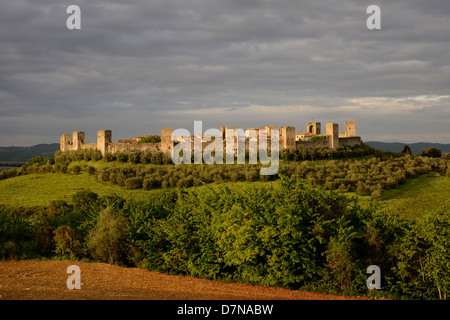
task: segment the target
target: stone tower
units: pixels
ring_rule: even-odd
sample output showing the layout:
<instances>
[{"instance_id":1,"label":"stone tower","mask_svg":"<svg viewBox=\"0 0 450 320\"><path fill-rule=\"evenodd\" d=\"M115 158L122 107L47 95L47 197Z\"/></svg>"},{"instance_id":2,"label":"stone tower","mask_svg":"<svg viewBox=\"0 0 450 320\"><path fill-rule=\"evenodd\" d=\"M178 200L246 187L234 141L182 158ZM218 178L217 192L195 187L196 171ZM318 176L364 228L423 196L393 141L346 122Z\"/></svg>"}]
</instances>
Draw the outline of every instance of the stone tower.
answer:
<instances>
[{"instance_id":1,"label":"stone tower","mask_svg":"<svg viewBox=\"0 0 450 320\"><path fill-rule=\"evenodd\" d=\"M280 134L282 138L282 148L285 149L294 149L296 148L295 135L295 128L293 127L287 126L289 127L281 127L281 131Z\"/></svg>"},{"instance_id":2,"label":"stone tower","mask_svg":"<svg viewBox=\"0 0 450 320\"><path fill-rule=\"evenodd\" d=\"M356 136L355 122L354 120L350 120L345 122L345 137L349 137Z\"/></svg>"},{"instance_id":3,"label":"stone tower","mask_svg":"<svg viewBox=\"0 0 450 320\"><path fill-rule=\"evenodd\" d=\"M329 141L329 145L330 149L335 149L339 147L339 129L338 124L334 123L327 123L326 128L326 132L327 140Z\"/></svg>"},{"instance_id":4,"label":"stone tower","mask_svg":"<svg viewBox=\"0 0 450 320\"><path fill-rule=\"evenodd\" d=\"M172 140L172 135L174 131L174 129L172 128L161 128L161 151L166 154L170 156L174 146L174 142Z\"/></svg>"},{"instance_id":5,"label":"stone tower","mask_svg":"<svg viewBox=\"0 0 450 320\"><path fill-rule=\"evenodd\" d=\"M314 122L310 123L307 123L307 132L314 134L320 135L321 133L321 123L319 122Z\"/></svg>"},{"instance_id":6,"label":"stone tower","mask_svg":"<svg viewBox=\"0 0 450 320\"><path fill-rule=\"evenodd\" d=\"M97 133L97 148L103 156L108 150L108 143L109 145L112 141L112 135L111 130L99 130Z\"/></svg>"},{"instance_id":7,"label":"stone tower","mask_svg":"<svg viewBox=\"0 0 450 320\"><path fill-rule=\"evenodd\" d=\"M80 132L76 131L74 131L72 137L73 135L73 144L72 142L73 148L74 150L78 150L81 149L81 145L85 143L85 133L81 131Z\"/></svg>"},{"instance_id":8,"label":"stone tower","mask_svg":"<svg viewBox=\"0 0 450 320\"><path fill-rule=\"evenodd\" d=\"M62 134L60 137L60 149L61 151L65 151L69 150L69 149L71 145L71 138L70 134Z\"/></svg>"}]
</instances>

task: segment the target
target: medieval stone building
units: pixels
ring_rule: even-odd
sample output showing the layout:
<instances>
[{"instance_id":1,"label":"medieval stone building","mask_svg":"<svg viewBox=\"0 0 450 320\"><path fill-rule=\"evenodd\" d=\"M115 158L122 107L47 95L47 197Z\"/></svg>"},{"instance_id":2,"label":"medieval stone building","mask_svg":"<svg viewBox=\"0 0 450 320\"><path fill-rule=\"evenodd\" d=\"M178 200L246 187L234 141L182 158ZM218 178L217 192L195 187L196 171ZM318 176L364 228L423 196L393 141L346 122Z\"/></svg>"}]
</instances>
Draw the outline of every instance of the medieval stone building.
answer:
<instances>
[{"instance_id":1,"label":"medieval stone building","mask_svg":"<svg viewBox=\"0 0 450 320\"><path fill-rule=\"evenodd\" d=\"M112 134L111 130L99 130L97 133L97 143L85 143L85 133L81 131L74 131L71 135L66 133L60 136L60 150L64 151L84 149L98 149L103 156L107 152L114 153L138 150L143 152L148 150L154 152L161 152L170 155L174 147L179 141L172 141L173 128L161 128L160 142L148 143L139 143L144 136L133 139L119 140L115 143L112 142ZM317 122L307 123L307 131L296 134L295 127L285 126L280 127L279 143L280 149L294 149L301 145L307 149L319 147L328 147L332 150L344 145L349 146L361 144L361 137L356 135L355 121L345 121L345 133L339 133L339 126L335 123L328 123L326 126L326 133L321 135L321 123ZM271 129L279 129L269 125L261 128L249 128L245 130L242 137L246 142L246 149L248 149L250 135L250 131L256 132L256 136L258 136L259 131L263 129L267 130L267 141L269 147L271 140ZM227 134L235 134L237 127L228 127L222 126L221 131L225 142ZM202 139L202 148L211 143L208 139ZM194 143L193 135L191 136L192 147ZM312 139L312 137L321 137L317 139ZM188 137L182 137L183 140Z\"/></svg>"}]
</instances>

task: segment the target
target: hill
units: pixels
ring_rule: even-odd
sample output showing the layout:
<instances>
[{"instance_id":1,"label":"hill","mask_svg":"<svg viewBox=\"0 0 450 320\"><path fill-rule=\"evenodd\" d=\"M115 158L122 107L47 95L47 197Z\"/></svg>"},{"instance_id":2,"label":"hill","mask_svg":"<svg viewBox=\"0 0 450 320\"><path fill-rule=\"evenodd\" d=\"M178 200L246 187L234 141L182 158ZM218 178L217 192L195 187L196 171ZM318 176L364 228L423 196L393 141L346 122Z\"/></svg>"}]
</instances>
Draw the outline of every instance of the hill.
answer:
<instances>
[{"instance_id":1,"label":"hill","mask_svg":"<svg viewBox=\"0 0 450 320\"><path fill-rule=\"evenodd\" d=\"M40 144L32 146L26 147L17 147L13 146L7 147L0 147L0 162L10 162L25 163L29 159L33 158L37 156L43 156L49 158L53 157L55 152L60 148L60 143L53 143L51 144Z\"/></svg>"},{"instance_id":2,"label":"hill","mask_svg":"<svg viewBox=\"0 0 450 320\"><path fill-rule=\"evenodd\" d=\"M446 144L426 142L411 143L393 142L387 142L369 141L364 143L384 152L401 152L406 144L411 148L411 152L414 154L421 154L424 149L432 147L439 149L443 153L450 153L450 144Z\"/></svg>"}]
</instances>

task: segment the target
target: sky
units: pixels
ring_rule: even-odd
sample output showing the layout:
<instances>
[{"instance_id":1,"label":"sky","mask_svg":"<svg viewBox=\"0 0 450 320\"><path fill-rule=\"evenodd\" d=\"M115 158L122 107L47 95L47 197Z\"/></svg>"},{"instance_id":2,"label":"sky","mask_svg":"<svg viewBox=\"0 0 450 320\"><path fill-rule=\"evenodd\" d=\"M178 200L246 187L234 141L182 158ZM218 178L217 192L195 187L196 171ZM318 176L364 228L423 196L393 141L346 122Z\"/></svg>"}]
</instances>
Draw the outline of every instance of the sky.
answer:
<instances>
[{"instance_id":1,"label":"sky","mask_svg":"<svg viewBox=\"0 0 450 320\"><path fill-rule=\"evenodd\" d=\"M41 143L59 143L60 134L84 130L87 142L95 142L97 130L111 129L113 142L149 134L159 134L161 128L185 128L193 132L193 121L203 121L203 129L219 128L223 125L243 128L265 126L294 126L297 132L306 131L306 122L337 123L342 133L346 120L356 120L356 132L365 141L450 143L450 0L357 1L353 0L131 0L127 1L49 0L0 0L0 146L29 146ZM81 10L81 29L69 30L65 24L71 14L65 13L68 5L78 5ZM366 11L369 5L378 5L381 10L381 30L368 30L366 23L370 15Z\"/></svg>"}]
</instances>

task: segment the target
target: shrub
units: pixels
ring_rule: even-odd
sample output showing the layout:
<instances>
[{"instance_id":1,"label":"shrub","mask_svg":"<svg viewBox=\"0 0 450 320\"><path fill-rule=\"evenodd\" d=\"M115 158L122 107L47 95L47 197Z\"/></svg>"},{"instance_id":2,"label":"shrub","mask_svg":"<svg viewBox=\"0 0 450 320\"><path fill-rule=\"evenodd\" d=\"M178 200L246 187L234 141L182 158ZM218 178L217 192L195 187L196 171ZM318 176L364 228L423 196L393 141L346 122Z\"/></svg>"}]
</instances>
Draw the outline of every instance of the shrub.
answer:
<instances>
[{"instance_id":1,"label":"shrub","mask_svg":"<svg viewBox=\"0 0 450 320\"><path fill-rule=\"evenodd\" d=\"M13 259L16 250L16 246L15 242L11 241L5 241L7 242L0 243L0 257L9 259Z\"/></svg>"},{"instance_id":2,"label":"shrub","mask_svg":"<svg viewBox=\"0 0 450 320\"><path fill-rule=\"evenodd\" d=\"M119 174L118 172L116 179L116 183L120 186L124 186L127 179L126 175L120 172Z\"/></svg>"},{"instance_id":3,"label":"shrub","mask_svg":"<svg viewBox=\"0 0 450 320\"><path fill-rule=\"evenodd\" d=\"M104 158L107 162L111 162L116 160L116 156L113 154L109 152L106 152L104 156Z\"/></svg>"},{"instance_id":4,"label":"shrub","mask_svg":"<svg viewBox=\"0 0 450 320\"><path fill-rule=\"evenodd\" d=\"M85 206L89 206L93 204L97 201L98 197L99 196L95 193L88 190L83 190L76 192L72 197L72 201L74 204L75 208L81 208Z\"/></svg>"},{"instance_id":5,"label":"shrub","mask_svg":"<svg viewBox=\"0 0 450 320\"><path fill-rule=\"evenodd\" d=\"M444 208L437 213L429 214L416 221L400 240L395 248L397 264L394 268L394 273L397 278L393 279L394 285L392 289L402 294L405 294L414 299L446 299L450 293L450 277L448 271L448 261L450 261L450 217L448 214L448 209Z\"/></svg>"},{"instance_id":6,"label":"shrub","mask_svg":"<svg viewBox=\"0 0 450 320\"><path fill-rule=\"evenodd\" d=\"M132 152L128 155L128 160L130 163L137 164L141 162L141 152L138 150L136 150Z\"/></svg>"},{"instance_id":7,"label":"shrub","mask_svg":"<svg viewBox=\"0 0 450 320\"><path fill-rule=\"evenodd\" d=\"M143 184L143 179L140 177L133 177L131 178L127 178L125 181L125 185L127 189L137 189L142 188Z\"/></svg>"},{"instance_id":8,"label":"shrub","mask_svg":"<svg viewBox=\"0 0 450 320\"><path fill-rule=\"evenodd\" d=\"M152 162L152 155L151 151L147 150L141 157L141 162L144 164L151 164Z\"/></svg>"},{"instance_id":9,"label":"shrub","mask_svg":"<svg viewBox=\"0 0 450 320\"><path fill-rule=\"evenodd\" d=\"M79 174L81 171L81 167L78 165L74 165L72 168L72 172L75 174Z\"/></svg>"},{"instance_id":10,"label":"shrub","mask_svg":"<svg viewBox=\"0 0 450 320\"><path fill-rule=\"evenodd\" d=\"M318 136L314 136L310 138L310 141L317 141L326 140L326 136L325 135L322 135Z\"/></svg>"},{"instance_id":11,"label":"shrub","mask_svg":"<svg viewBox=\"0 0 450 320\"><path fill-rule=\"evenodd\" d=\"M47 204L45 208L45 215L50 216L54 216L60 213L61 210L66 207L66 208L69 206L67 202L63 200L50 200Z\"/></svg>"},{"instance_id":12,"label":"shrub","mask_svg":"<svg viewBox=\"0 0 450 320\"><path fill-rule=\"evenodd\" d=\"M146 190L150 190L154 188L155 186L154 179L149 177L145 177L147 178L144 178L143 183L143 189Z\"/></svg>"},{"instance_id":13,"label":"shrub","mask_svg":"<svg viewBox=\"0 0 450 320\"><path fill-rule=\"evenodd\" d=\"M44 174L45 173L51 173L52 171L52 165L48 162L43 166L41 168Z\"/></svg>"},{"instance_id":14,"label":"shrub","mask_svg":"<svg viewBox=\"0 0 450 320\"><path fill-rule=\"evenodd\" d=\"M57 256L61 256L73 258L77 257L81 252L81 246L80 241L76 238L75 231L69 226L64 225L59 227L54 231L54 235L53 239L55 243L55 249L54 251Z\"/></svg>"},{"instance_id":15,"label":"shrub","mask_svg":"<svg viewBox=\"0 0 450 320\"><path fill-rule=\"evenodd\" d=\"M32 166L33 164L37 163L41 165L47 164L48 158L41 156L37 156L31 159L28 159L26 163L28 166Z\"/></svg>"},{"instance_id":16,"label":"shrub","mask_svg":"<svg viewBox=\"0 0 450 320\"><path fill-rule=\"evenodd\" d=\"M128 161L128 156L127 154L122 152L118 152L117 154L116 152L116 157L118 162L124 163Z\"/></svg>"},{"instance_id":17,"label":"shrub","mask_svg":"<svg viewBox=\"0 0 450 320\"><path fill-rule=\"evenodd\" d=\"M380 187L381 188L376 188L375 190L371 192L371 196L375 198L377 198L381 197L382 193L382 188Z\"/></svg>"},{"instance_id":18,"label":"shrub","mask_svg":"<svg viewBox=\"0 0 450 320\"><path fill-rule=\"evenodd\" d=\"M62 164L60 168L60 172L65 174L66 173L68 172L68 165L66 164Z\"/></svg>"},{"instance_id":19,"label":"shrub","mask_svg":"<svg viewBox=\"0 0 450 320\"><path fill-rule=\"evenodd\" d=\"M34 236L34 240L37 244L41 255L46 256L51 252L53 243L52 244L53 238L53 234L52 229L48 226L44 225L36 229Z\"/></svg>"},{"instance_id":20,"label":"shrub","mask_svg":"<svg viewBox=\"0 0 450 320\"><path fill-rule=\"evenodd\" d=\"M87 246L92 256L96 259L113 264L121 261L125 258L128 245L127 232L128 227L126 219L117 213L113 207L108 206L100 212L94 228L89 233L87 242Z\"/></svg>"},{"instance_id":21,"label":"shrub","mask_svg":"<svg viewBox=\"0 0 450 320\"><path fill-rule=\"evenodd\" d=\"M422 152L422 156L437 158L441 157L441 151L439 149L432 147L428 148L427 148Z\"/></svg>"},{"instance_id":22,"label":"shrub","mask_svg":"<svg viewBox=\"0 0 450 320\"><path fill-rule=\"evenodd\" d=\"M161 142L161 138L158 136L149 136L145 137L139 140L138 143L156 143Z\"/></svg>"},{"instance_id":23,"label":"shrub","mask_svg":"<svg viewBox=\"0 0 450 320\"><path fill-rule=\"evenodd\" d=\"M401 152L401 153L406 154L412 155L410 154L412 153L410 147L407 145L405 145L402 151Z\"/></svg>"},{"instance_id":24,"label":"shrub","mask_svg":"<svg viewBox=\"0 0 450 320\"><path fill-rule=\"evenodd\" d=\"M17 169L12 169L10 170L0 171L0 180L6 179L9 178L16 176L18 172ZM27 171L26 171L27 173L29 172Z\"/></svg>"},{"instance_id":25,"label":"shrub","mask_svg":"<svg viewBox=\"0 0 450 320\"><path fill-rule=\"evenodd\" d=\"M255 170L253 169L251 169L245 173L246 180L250 182L253 181L255 181L258 177L258 172Z\"/></svg>"},{"instance_id":26,"label":"shrub","mask_svg":"<svg viewBox=\"0 0 450 320\"><path fill-rule=\"evenodd\" d=\"M96 168L92 166L89 165L87 168L87 171L89 175L95 175L96 173Z\"/></svg>"}]
</instances>

